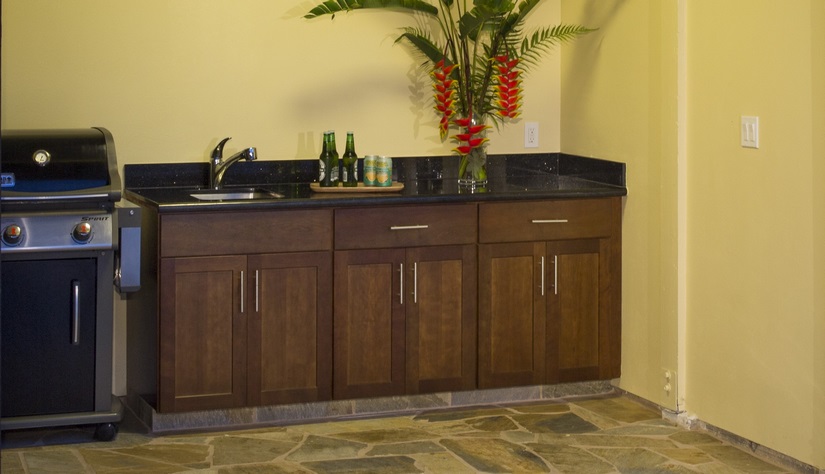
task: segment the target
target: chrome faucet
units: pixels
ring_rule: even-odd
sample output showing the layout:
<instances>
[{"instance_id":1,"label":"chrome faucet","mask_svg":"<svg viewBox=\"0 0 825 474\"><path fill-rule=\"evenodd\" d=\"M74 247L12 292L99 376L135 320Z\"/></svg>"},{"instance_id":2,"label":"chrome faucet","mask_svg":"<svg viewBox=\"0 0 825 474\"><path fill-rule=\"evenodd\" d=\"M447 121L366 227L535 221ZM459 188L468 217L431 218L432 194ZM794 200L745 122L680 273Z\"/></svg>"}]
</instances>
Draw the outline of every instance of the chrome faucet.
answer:
<instances>
[{"instance_id":1,"label":"chrome faucet","mask_svg":"<svg viewBox=\"0 0 825 474\"><path fill-rule=\"evenodd\" d=\"M222 161L223 148L225 144L232 137L227 137L219 142L211 154L210 164L209 183L210 188L217 190L221 188L224 174L229 167L241 159L248 161L252 161L256 160L256 148L252 147L246 148L228 158L227 160Z\"/></svg>"}]
</instances>

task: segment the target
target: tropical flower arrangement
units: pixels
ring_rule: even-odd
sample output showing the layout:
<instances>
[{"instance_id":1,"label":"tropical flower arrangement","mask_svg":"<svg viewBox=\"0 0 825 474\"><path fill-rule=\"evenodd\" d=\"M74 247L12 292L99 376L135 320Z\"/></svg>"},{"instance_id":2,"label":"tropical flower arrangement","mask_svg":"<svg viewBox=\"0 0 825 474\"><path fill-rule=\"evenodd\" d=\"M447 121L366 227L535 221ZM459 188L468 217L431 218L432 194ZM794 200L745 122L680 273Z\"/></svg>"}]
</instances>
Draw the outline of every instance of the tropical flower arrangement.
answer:
<instances>
[{"instance_id":1,"label":"tropical flower arrangement","mask_svg":"<svg viewBox=\"0 0 825 474\"><path fill-rule=\"evenodd\" d=\"M434 108L440 118L439 129L442 141L453 126L459 131L451 138L457 142L454 152L460 155L459 182L483 186L487 181L486 154L488 118L498 125L519 117L523 98L522 79L525 72L556 44L567 41L593 30L577 25L560 25L539 28L528 34L524 29L525 18L542 0L440 0L434 5L435 0L327 0L310 11L304 18L310 18L368 8L382 8L424 16L419 27L406 27L396 41L406 41L426 57L431 66L434 95ZM437 23L440 34L437 38L431 31Z\"/></svg>"}]
</instances>

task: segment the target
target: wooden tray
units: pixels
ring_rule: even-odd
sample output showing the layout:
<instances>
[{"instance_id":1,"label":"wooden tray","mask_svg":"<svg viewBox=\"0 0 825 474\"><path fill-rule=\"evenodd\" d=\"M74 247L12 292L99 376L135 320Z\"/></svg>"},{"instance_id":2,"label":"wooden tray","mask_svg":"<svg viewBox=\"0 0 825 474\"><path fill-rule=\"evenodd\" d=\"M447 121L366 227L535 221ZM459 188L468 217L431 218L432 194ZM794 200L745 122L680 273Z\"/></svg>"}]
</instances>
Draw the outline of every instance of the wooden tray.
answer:
<instances>
[{"instance_id":1,"label":"wooden tray","mask_svg":"<svg viewBox=\"0 0 825 474\"><path fill-rule=\"evenodd\" d=\"M366 186L362 183L358 183L358 187L344 187L339 185L338 187L321 187L319 183L315 182L310 184L310 188L313 192L324 193L377 193L398 192L404 189L404 183L395 182L390 186Z\"/></svg>"}]
</instances>

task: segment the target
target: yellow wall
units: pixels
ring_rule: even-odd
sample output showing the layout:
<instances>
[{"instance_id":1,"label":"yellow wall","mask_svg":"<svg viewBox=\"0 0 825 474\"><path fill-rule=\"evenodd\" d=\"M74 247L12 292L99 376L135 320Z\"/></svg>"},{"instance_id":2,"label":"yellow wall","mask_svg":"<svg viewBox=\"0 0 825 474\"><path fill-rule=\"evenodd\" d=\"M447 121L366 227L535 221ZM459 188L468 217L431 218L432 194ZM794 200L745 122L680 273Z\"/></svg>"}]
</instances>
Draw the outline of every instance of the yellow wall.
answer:
<instances>
[{"instance_id":1,"label":"yellow wall","mask_svg":"<svg viewBox=\"0 0 825 474\"><path fill-rule=\"evenodd\" d=\"M690 0L688 10L689 26L689 232L688 393L688 409L704 420L825 468L825 440L822 436L825 373L822 369L825 313L822 303L824 266L819 255L825 243L821 229L825 220L823 174L822 130L813 126L821 118L825 85L821 71L823 48L821 32L825 25L821 0L771 1L738 0L734 1ZM739 115L760 116L760 148L756 150L739 147Z\"/></svg>"},{"instance_id":2,"label":"yellow wall","mask_svg":"<svg viewBox=\"0 0 825 474\"><path fill-rule=\"evenodd\" d=\"M121 163L143 163L205 161L210 148L222 137L231 136L226 152L256 145L260 159L273 160L317 157L320 151L320 133L325 130L355 131L358 152L394 156L450 154L453 142L440 142L432 101L430 72L419 67L424 61L403 44L394 44L401 27L417 25L412 14L366 11L308 20L301 18L317 1L140 0L136 1L80 0L57 2L50 0L3 0L3 36L2 54L2 128L106 126L114 133ZM523 120L540 122L540 151L558 151L558 55L552 55L527 75ZM523 152L523 125L519 123L491 136L491 153ZM559 0L546 1L531 14L530 24L548 26L559 22Z\"/></svg>"},{"instance_id":3,"label":"yellow wall","mask_svg":"<svg viewBox=\"0 0 825 474\"><path fill-rule=\"evenodd\" d=\"M677 284L676 280L677 246L676 198L677 194L676 147L677 118L675 101L677 80L676 37L671 26L675 23L674 2L648 1L605 2L598 0L564 1L563 21L599 25L597 34L582 39L564 51L562 77L562 150L568 153L599 157L627 163L628 197L625 202L623 244L623 354L621 387L669 408L676 409L676 391L664 392L664 370L677 371Z\"/></svg>"},{"instance_id":4,"label":"yellow wall","mask_svg":"<svg viewBox=\"0 0 825 474\"><path fill-rule=\"evenodd\" d=\"M563 20L602 25L600 33L565 50L562 67L562 151L627 161L629 194L624 215L623 367L622 388L821 468L825 468L825 218L825 101L825 4L820 0L775 1L771 0L627 0L623 1L563 0ZM760 149L752 150L739 147L740 115L760 116ZM679 368L679 401L663 394L661 367ZM593 61L581 61L586 53Z\"/></svg>"},{"instance_id":5,"label":"yellow wall","mask_svg":"<svg viewBox=\"0 0 825 474\"><path fill-rule=\"evenodd\" d=\"M540 151L561 151L627 162L629 195L624 209L623 326L623 388L666 407L678 410L825 469L825 138L825 2L818 0L551 0L534 12L533 24L567 21L601 27L599 32L574 43L533 71L526 82L525 120L541 122ZM3 128L108 126L114 134L121 163L199 162L220 137L234 136L226 151L256 145L263 160L317 157L320 130L355 130L359 152L404 155L446 154L452 145L439 143L429 101L429 84L404 46L392 45L398 28L410 24L407 16L367 11L307 22L300 17L314 1L147 0L127 2L106 0L3 0L2 105L0 120ZM738 146L739 115L760 115L762 148L745 151ZM523 152L520 122L493 136L492 152ZM664 393L663 370L678 371L679 389Z\"/></svg>"}]
</instances>

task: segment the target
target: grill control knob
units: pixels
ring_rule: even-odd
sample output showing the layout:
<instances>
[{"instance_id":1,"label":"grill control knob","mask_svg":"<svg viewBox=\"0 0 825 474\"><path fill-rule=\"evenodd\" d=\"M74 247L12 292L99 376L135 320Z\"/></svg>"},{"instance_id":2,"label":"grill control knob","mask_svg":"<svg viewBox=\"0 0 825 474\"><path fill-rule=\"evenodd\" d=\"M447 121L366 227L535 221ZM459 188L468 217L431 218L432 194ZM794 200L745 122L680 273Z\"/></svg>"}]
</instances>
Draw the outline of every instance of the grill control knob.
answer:
<instances>
[{"instance_id":1,"label":"grill control knob","mask_svg":"<svg viewBox=\"0 0 825 474\"><path fill-rule=\"evenodd\" d=\"M19 225L15 224L11 224L4 229L2 233L2 240L6 245L11 246L15 246L20 244L22 240L23 230Z\"/></svg>"},{"instance_id":2,"label":"grill control knob","mask_svg":"<svg viewBox=\"0 0 825 474\"><path fill-rule=\"evenodd\" d=\"M75 226L72 235L73 240L78 243L83 244L88 243L92 236L92 225L88 222L81 222Z\"/></svg>"}]
</instances>

